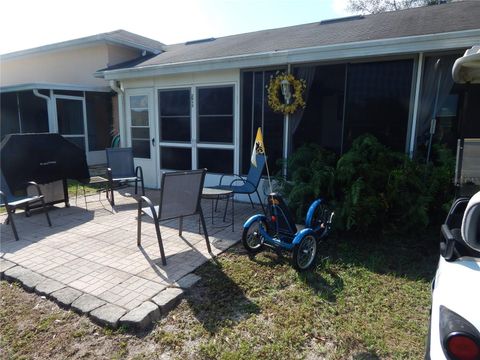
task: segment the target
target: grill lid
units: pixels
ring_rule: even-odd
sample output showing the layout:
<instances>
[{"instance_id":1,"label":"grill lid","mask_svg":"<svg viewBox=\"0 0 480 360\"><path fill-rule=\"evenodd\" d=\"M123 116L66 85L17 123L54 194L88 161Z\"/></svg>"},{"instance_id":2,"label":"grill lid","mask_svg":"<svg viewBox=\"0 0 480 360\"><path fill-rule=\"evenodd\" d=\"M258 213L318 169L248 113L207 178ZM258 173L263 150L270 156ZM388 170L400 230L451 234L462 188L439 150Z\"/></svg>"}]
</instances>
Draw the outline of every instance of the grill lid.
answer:
<instances>
[{"instance_id":1,"label":"grill lid","mask_svg":"<svg viewBox=\"0 0 480 360\"><path fill-rule=\"evenodd\" d=\"M27 181L34 181L41 184L63 179L74 179L79 181L83 181L89 178L89 172L84 151L64 138L60 134L52 133L41 133L39 134L10 134L5 137L0 145L0 163L3 174L12 191L24 188Z\"/></svg>"}]
</instances>

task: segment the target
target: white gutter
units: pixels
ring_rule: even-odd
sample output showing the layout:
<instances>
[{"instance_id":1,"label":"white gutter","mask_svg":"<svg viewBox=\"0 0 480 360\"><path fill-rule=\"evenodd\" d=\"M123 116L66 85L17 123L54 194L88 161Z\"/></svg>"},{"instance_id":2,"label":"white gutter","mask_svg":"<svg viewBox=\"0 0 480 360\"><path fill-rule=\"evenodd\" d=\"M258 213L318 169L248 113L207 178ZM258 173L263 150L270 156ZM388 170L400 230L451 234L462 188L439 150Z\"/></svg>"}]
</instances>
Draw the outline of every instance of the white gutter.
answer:
<instances>
[{"instance_id":1,"label":"white gutter","mask_svg":"<svg viewBox=\"0 0 480 360\"><path fill-rule=\"evenodd\" d=\"M114 80L109 80L109 84L112 90L116 92L118 96L117 102L118 110L119 131L120 139L120 147L127 147L126 138L126 125L124 121L125 117L124 112L125 107L124 106L124 91L121 86Z\"/></svg>"},{"instance_id":2,"label":"white gutter","mask_svg":"<svg viewBox=\"0 0 480 360\"><path fill-rule=\"evenodd\" d=\"M73 84L51 83L21 83L23 84L18 84L2 86L0 88L0 93L23 91L36 89L55 90L61 90L82 91L105 92L110 92L110 88L107 86L97 86L79 85Z\"/></svg>"},{"instance_id":3,"label":"white gutter","mask_svg":"<svg viewBox=\"0 0 480 360\"><path fill-rule=\"evenodd\" d=\"M33 91L34 95L45 100L46 102L47 108L47 112L49 128L49 132L53 133L57 133L58 131L58 125L54 118L53 119L52 102L52 98L43 94L39 93L38 89L33 89Z\"/></svg>"},{"instance_id":4,"label":"white gutter","mask_svg":"<svg viewBox=\"0 0 480 360\"><path fill-rule=\"evenodd\" d=\"M474 44L480 42L480 29L464 31L386 39L364 41L286 50L213 58L182 62L103 71L104 79L109 80L115 79L119 80L146 77L150 77L173 74L255 67L318 61L326 61L333 60L338 61L376 56L386 56L417 53L422 52L448 50L470 47Z\"/></svg>"},{"instance_id":5,"label":"white gutter","mask_svg":"<svg viewBox=\"0 0 480 360\"><path fill-rule=\"evenodd\" d=\"M97 43L107 43L115 45L119 45L137 49L151 52L158 55L162 50L134 42L130 40L116 38L107 33L103 33L82 38L70 40L23 50L16 51L0 55L0 59L3 61L25 57L34 54L39 54L47 52L53 52L62 50L73 47L85 47Z\"/></svg>"}]
</instances>

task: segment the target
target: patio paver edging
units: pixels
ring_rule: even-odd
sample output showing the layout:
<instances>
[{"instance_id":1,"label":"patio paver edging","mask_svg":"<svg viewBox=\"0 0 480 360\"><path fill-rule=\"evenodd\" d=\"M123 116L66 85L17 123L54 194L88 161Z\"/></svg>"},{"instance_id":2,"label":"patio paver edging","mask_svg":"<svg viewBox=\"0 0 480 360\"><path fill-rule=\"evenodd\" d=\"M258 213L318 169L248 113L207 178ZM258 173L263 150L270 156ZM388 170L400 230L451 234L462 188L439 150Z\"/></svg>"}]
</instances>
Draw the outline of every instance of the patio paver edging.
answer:
<instances>
[{"instance_id":1,"label":"patio paver edging","mask_svg":"<svg viewBox=\"0 0 480 360\"><path fill-rule=\"evenodd\" d=\"M52 300L62 307L90 317L92 321L102 326L106 326L116 329L120 324L136 330L145 330L178 305L184 293L184 289L188 289L200 280L199 276L191 273L176 282L182 288L168 287L162 290L152 297L151 301L147 300L137 307L129 311L117 305L112 304L51 279L23 267L10 261L0 258L0 278L12 283L18 282L28 291L33 292Z\"/></svg>"},{"instance_id":2,"label":"patio paver edging","mask_svg":"<svg viewBox=\"0 0 480 360\"><path fill-rule=\"evenodd\" d=\"M138 206L132 187L127 187L116 192L116 206L115 211L101 198L89 205L88 209L79 202L80 206L52 207L49 212L52 219L52 227L45 226L43 218L33 216L28 218L17 214L16 221L21 232L19 241L14 240L11 227L4 223L6 214L0 215L0 278L12 282L19 282L23 288L57 303L63 308L88 316L90 320L104 326L116 327L125 326L138 330L146 329L178 305L186 290L195 285L201 278L192 272L206 262L222 253L240 240L242 229L240 225L235 229L219 220L207 219L206 223L210 240L211 250L206 246L204 236L200 233L198 216L186 217L183 222L183 233L179 234L178 221L168 220L162 222L161 229L168 266L159 265L158 240L154 224L145 219L142 229L143 241L141 247L136 243ZM240 223L258 211L245 202L235 206L235 222ZM214 212L214 204L209 201L202 201L204 213ZM146 189L149 199L160 199L158 190Z\"/></svg>"}]
</instances>

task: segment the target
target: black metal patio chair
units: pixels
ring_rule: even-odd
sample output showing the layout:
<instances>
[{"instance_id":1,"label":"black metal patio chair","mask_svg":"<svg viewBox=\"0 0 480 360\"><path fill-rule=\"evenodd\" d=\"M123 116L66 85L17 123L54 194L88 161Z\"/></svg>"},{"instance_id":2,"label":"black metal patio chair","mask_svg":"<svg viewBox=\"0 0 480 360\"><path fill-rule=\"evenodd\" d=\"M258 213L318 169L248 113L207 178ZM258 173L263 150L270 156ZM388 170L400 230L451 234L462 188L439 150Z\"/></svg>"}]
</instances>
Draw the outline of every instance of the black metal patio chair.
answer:
<instances>
[{"instance_id":1,"label":"black metal patio chair","mask_svg":"<svg viewBox=\"0 0 480 360\"><path fill-rule=\"evenodd\" d=\"M138 194L138 182L140 181L143 197L145 194L144 188L143 171L140 166L134 167L133 151L132 148L106 148L107 164L107 175L109 183L109 188L107 191L107 197L113 207L115 205L114 198L114 183L130 183L135 182L135 194Z\"/></svg>"},{"instance_id":2,"label":"black metal patio chair","mask_svg":"<svg viewBox=\"0 0 480 360\"><path fill-rule=\"evenodd\" d=\"M258 188L266 161L265 155L261 154L256 154L256 160L257 166L251 165L248 173L246 178L242 176L237 174L229 175L225 174L221 176L219 181L219 185L215 186L212 186L212 188L230 190L235 194L246 194L249 198L253 209L254 205L250 194L256 193L262 208L262 209L265 214L265 209L262 201L258 192ZM226 176L234 176L235 178L228 184L222 184L223 178Z\"/></svg>"},{"instance_id":3,"label":"black metal patio chair","mask_svg":"<svg viewBox=\"0 0 480 360\"><path fill-rule=\"evenodd\" d=\"M47 220L49 226L52 226L50 218L45 204L44 197L41 192L39 185L34 182L28 182L26 187L31 186L35 188L37 193L36 195L15 196L11 191L4 177L2 172L0 172L0 207L5 207L7 214L7 223L11 224L15 238L18 242L19 238L13 218L13 214L17 208L25 208L25 211L28 211L30 205L40 203Z\"/></svg>"},{"instance_id":4,"label":"black metal patio chair","mask_svg":"<svg viewBox=\"0 0 480 360\"><path fill-rule=\"evenodd\" d=\"M199 215L203 229L207 247L209 253L211 253L211 249L205 221L201 206L201 196L206 173L206 169L201 170L181 171L165 173L162 174L160 201L158 206L154 206L152 202L149 198L142 196L138 201L137 236L137 245L141 246L141 218L144 213L153 219L163 265L166 265L166 261L162 238L160 230L159 222L165 220L179 218L179 235L182 236L183 217L194 215ZM143 203L147 203L147 207L143 207Z\"/></svg>"}]
</instances>

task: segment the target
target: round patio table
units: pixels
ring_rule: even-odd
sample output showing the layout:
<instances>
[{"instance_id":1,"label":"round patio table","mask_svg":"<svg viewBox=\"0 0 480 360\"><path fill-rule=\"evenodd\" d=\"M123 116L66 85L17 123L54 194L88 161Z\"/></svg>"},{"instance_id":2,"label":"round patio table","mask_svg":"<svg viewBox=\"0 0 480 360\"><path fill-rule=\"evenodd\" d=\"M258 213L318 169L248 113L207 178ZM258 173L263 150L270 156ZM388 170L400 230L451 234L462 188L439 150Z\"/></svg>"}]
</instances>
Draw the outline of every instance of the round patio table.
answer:
<instances>
[{"instance_id":1,"label":"round patio table","mask_svg":"<svg viewBox=\"0 0 480 360\"><path fill-rule=\"evenodd\" d=\"M232 233L234 230L234 201L233 197L234 195L232 190L204 187L202 191L202 199L211 199L212 201L211 217L213 226L214 222L214 211L216 211L214 204L214 201L225 199L226 203L223 216L223 223L226 219L227 208L228 210L228 204L231 198L231 217ZM220 227L225 227L231 224L229 223L220 225Z\"/></svg>"},{"instance_id":2,"label":"round patio table","mask_svg":"<svg viewBox=\"0 0 480 360\"><path fill-rule=\"evenodd\" d=\"M81 185L83 189L84 198L85 202L85 207L87 210L87 197L85 189L85 185L97 185L101 187L95 191L99 194L99 202L101 199L101 192L105 191L104 192L108 195L108 179L105 178L100 176L94 176L89 178L88 182L80 183L77 182L76 186L75 195L75 205L77 205L78 195L78 191L79 185Z\"/></svg>"}]
</instances>

